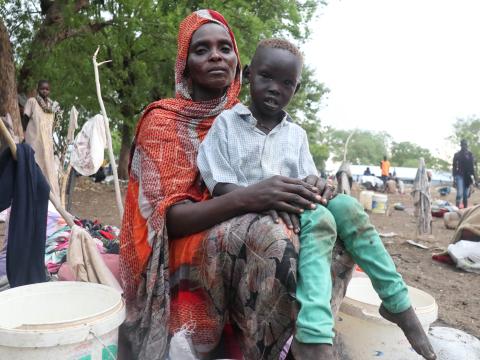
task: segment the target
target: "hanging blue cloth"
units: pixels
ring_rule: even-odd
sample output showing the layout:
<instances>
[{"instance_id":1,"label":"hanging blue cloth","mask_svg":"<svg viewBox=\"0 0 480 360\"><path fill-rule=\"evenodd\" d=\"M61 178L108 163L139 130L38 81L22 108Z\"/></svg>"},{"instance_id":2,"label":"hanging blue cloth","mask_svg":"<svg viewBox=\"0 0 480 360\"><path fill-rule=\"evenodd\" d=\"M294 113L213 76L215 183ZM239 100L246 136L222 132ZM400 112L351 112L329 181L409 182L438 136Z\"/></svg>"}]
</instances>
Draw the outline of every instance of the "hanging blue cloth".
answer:
<instances>
[{"instance_id":1,"label":"hanging blue cloth","mask_svg":"<svg viewBox=\"0 0 480 360\"><path fill-rule=\"evenodd\" d=\"M44 262L48 203L50 188L34 158L34 152L28 144L18 144L17 149L17 161L14 160L8 148L0 156L0 212L11 206L10 218L8 230L8 236L6 268L10 287L14 287L46 281L46 276Z\"/></svg>"}]
</instances>

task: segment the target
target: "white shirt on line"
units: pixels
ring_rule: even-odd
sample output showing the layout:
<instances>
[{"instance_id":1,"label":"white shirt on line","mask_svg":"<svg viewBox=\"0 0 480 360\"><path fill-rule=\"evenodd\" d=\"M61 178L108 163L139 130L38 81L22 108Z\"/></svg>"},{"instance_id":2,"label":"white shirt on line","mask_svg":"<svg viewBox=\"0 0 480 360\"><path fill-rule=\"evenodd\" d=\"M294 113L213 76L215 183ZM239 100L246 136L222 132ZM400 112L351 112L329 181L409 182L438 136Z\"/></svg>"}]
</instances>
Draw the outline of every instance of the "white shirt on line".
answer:
<instances>
[{"instance_id":1,"label":"white shirt on line","mask_svg":"<svg viewBox=\"0 0 480 360\"><path fill-rule=\"evenodd\" d=\"M290 117L287 113L281 122L267 134L256 128L257 121L247 107L242 104L237 104L233 108L224 111L217 117L199 149L197 160L197 165L204 181L211 193L217 183L229 183L244 186L252 185L270 177L278 175L299 179L303 179L309 175L319 175L309 149L307 135L305 131L298 125L292 122Z\"/></svg>"}]
</instances>

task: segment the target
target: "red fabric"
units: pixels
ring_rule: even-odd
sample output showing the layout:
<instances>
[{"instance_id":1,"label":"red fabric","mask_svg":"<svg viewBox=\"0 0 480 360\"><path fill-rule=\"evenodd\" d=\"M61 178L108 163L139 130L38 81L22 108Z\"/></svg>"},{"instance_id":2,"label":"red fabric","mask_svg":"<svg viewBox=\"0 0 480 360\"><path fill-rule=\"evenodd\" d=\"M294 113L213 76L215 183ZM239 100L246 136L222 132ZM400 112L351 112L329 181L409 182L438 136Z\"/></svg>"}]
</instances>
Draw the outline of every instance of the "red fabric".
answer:
<instances>
[{"instance_id":1,"label":"red fabric","mask_svg":"<svg viewBox=\"0 0 480 360\"><path fill-rule=\"evenodd\" d=\"M432 259L439 262L444 263L451 265L455 265L454 261L451 258L448 254L440 254L436 255L432 255Z\"/></svg>"}]
</instances>

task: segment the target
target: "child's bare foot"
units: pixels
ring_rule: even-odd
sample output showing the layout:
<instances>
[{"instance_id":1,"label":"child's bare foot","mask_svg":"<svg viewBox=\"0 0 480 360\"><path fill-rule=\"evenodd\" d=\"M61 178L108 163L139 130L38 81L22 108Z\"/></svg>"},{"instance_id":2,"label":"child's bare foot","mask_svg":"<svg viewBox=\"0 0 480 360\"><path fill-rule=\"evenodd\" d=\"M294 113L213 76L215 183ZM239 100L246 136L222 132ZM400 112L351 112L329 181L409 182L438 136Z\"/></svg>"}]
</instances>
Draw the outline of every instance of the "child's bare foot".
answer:
<instances>
[{"instance_id":1,"label":"child's bare foot","mask_svg":"<svg viewBox=\"0 0 480 360\"><path fill-rule=\"evenodd\" d=\"M328 344L314 344L304 343L298 342L294 337L291 347L291 351L295 360L336 360L334 354L332 345Z\"/></svg>"},{"instance_id":2,"label":"child's bare foot","mask_svg":"<svg viewBox=\"0 0 480 360\"><path fill-rule=\"evenodd\" d=\"M428 360L434 360L437 358L429 341L426 334L421 325L412 307L410 307L406 310L400 313L391 313L381 305L379 311L382 317L391 322L395 323L401 328L412 347L416 352Z\"/></svg>"}]
</instances>

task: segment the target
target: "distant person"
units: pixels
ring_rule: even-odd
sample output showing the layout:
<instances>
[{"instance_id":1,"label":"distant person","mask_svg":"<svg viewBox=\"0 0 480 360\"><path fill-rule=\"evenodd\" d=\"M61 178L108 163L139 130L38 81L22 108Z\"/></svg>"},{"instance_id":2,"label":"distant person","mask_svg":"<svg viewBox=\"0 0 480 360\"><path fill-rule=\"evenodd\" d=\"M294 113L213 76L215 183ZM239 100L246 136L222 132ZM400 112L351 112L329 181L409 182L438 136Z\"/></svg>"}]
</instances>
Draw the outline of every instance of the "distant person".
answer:
<instances>
[{"instance_id":1,"label":"distant person","mask_svg":"<svg viewBox=\"0 0 480 360\"><path fill-rule=\"evenodd\" d=\"M387 156L385 155L380 163L381 173L381 177L384 184L385 185L389 177L390 163L387 159Z\"/></svg>"},{"instance_id":2,"label":"distant person","mask_svg":"<svg viewBox=\"0 0 480 360\"><path fill-rule=\"evenodd\" d=\"M35 152L35 159L50 186L52 192L58 197L60 196L57 171L54 158L53 130L55 114L60 109L58 103L53 101L49 98L50 90L50 83L46 80L40 80L37 85L37 93L36 97L29 98L25 105L22 120L22 124L25 136L25 142L31 146Z\"/></svg>"},{"instance_id":3,"label":"distant person","mask_svg":"<svg viewBox=\"0 0 480 360\"><path fill-rule=\"evenodd\" d=\"M369 167L367 167L363 174L363 175L367 176L371 176L372 175Z\"/></svg>"},{"instance_id":4,"label":"distant person","mask_svg":"<svg viewBox=\"0 0 480 360\"><path fill-rule=\"evenodd\" d=\"M460 207L461 201L464 208L468 207L467 202L469 194L469 187L476 179L475 168L475 160L472 153L468 149L468 145L467 141L463 139L460 143L461 149L454 155L452 167L452 173L454 180L454 186L457 190L456 201L456 206Z\"/></svg>"}]
</instances>

